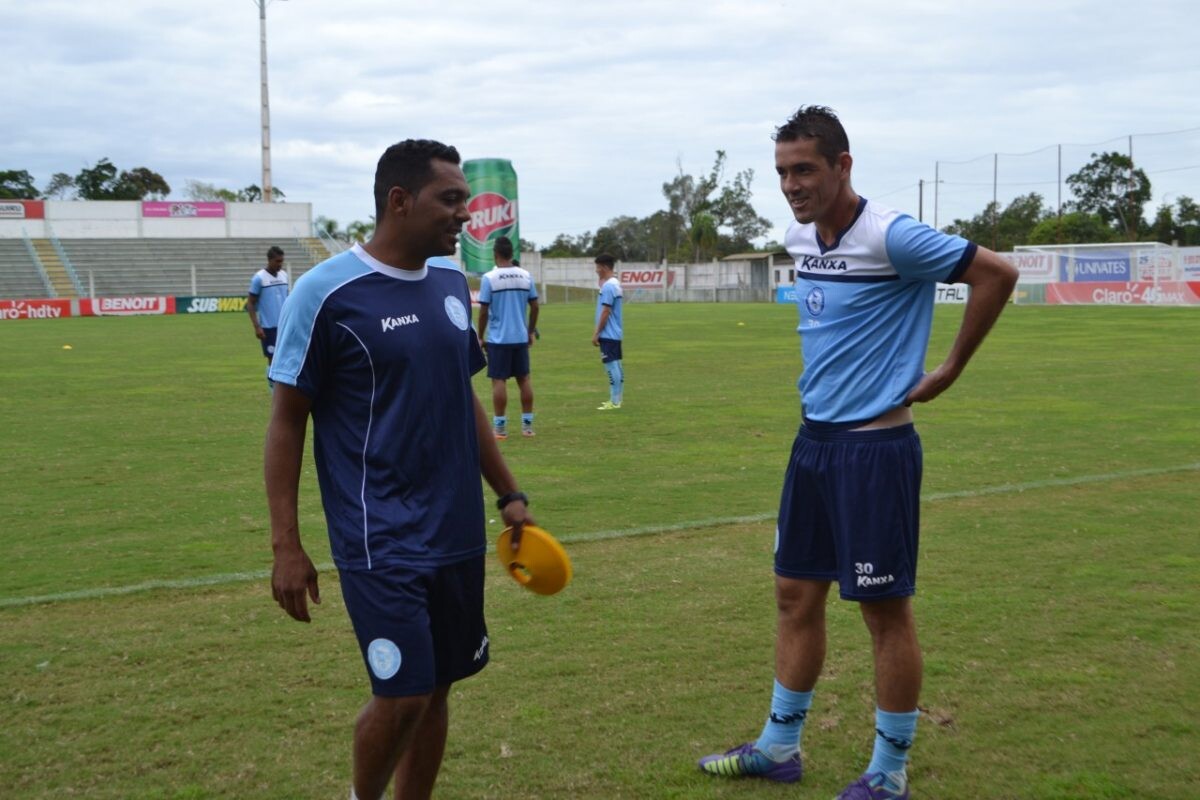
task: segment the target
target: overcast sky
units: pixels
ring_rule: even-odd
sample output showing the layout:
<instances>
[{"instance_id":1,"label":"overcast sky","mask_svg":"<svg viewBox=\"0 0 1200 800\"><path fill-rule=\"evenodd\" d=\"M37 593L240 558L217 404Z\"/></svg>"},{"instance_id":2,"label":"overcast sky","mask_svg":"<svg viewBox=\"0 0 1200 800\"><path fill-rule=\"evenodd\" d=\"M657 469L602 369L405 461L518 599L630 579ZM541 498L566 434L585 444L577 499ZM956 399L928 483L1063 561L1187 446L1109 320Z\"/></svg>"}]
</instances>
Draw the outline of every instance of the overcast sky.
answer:
<instances>
[{"instance_id":1,"label":"overcast sky","mask_svg":"<svg viewBox=\"0 0 1200 800\"><path fill-rule=\"evenodd\" d=\"M274 0L267 9L273 180L291 201L304 201L342 225L371 216L374 165L385 146L408 137L435 138L457 146L465 158L511 158L519 175L522 236L544 246L559 233L579 234L619 215L643 216L665 207L660 187L681 168L692 175L708 171L718 148L728 152L728 174L753 168L755 208L776 225L771 235L780 240L790 216L773 174L772 131L801 103L833 106L848 130L858 193L918 215L918 180L927 181L923 212L933 222L933 179L939 176L938 224L977 213L992 199L993 153L999 153L999 200L1034 190L1057 203L1058 144L1063 144L1063 175L1078 169L1093 151L1130 149L1153 183L1154 203L1200 193L1200 4L1195 0L1079 1L803 2L787 0L562 0L440 0ZM0 169L26 169L42 188L54 172L75 173L105 156L123 170L144 165L162 174L181 198L188 179L234 189L260 182L259 24L256 0L122 0L115 2L0 0L2 142Z\"/></svg>"}]
</instances>

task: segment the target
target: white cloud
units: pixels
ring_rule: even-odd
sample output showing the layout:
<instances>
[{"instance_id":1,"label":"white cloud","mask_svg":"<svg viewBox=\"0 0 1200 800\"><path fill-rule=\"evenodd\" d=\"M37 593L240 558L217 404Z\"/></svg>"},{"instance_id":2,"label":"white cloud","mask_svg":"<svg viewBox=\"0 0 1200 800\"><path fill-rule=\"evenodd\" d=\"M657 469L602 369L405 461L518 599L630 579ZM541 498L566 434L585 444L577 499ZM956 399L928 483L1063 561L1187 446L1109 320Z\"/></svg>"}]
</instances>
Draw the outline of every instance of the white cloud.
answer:
<instances>
[{"instance_id":1,"label":"white cloud","mask_svg":"<svg viewBox=\"0 0 1200 800\"><path fill-rule=\"evenodd\" d=\"M992 198L990 152L1035 154L1000 158L1009 181L999 194L1056 187L1044 150L1061 142L1074 170L1089 156L1088 143L1116 141L1125 135L1196 127L1192 96L1200 78L1192 38L1200 13L1192 0L1153 0L1133 9L1115 0L893 3L876 0L821 7L797 0L618 0L606 3L452 0L430 5L390 0L292 1L268 6L273 178L292 201L312 201L315 212L346 222L370 216L374 161L386 146L408 136L440 137L468 156L511 157L520 176L524 232L544 244L558 232L593 230L619 214L646 215L661 207L661 184L674 175L678 159L691 174L707 171L718 148L728 152L730 173L754 168L757 207L782 230L788 220L773 177L771 133L799 104L818 103L836 107L846 124L856 160L855 186L863 193L916 213L918 180L933 181L935 164L945 164L938 221L976 213ZM258 20L253 2L213 0L203 4L145 0L109 4L50 1L3 4L0 48L6 55L0 103L6 110L4 169L28 169L42 185L55 171L75 172L105 156L123 168L144 165L161 172L178 191L192 178L237 188L259 180ZM1135 139L1157 193L1199 194L1200 156L1200 135ZM925 217L932 219L932 183L926 188Z\"/></svg>"}]
</instances>

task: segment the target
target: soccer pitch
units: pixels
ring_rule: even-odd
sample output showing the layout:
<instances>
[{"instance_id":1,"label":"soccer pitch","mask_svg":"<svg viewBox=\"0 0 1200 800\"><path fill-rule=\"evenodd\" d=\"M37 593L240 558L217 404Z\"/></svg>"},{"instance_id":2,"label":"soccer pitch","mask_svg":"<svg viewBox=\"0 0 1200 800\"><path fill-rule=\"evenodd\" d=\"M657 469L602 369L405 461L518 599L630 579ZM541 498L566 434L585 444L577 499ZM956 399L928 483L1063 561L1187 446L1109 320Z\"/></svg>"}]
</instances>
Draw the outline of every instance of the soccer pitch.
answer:
<instances>
[{"instance_id":1,"label":"soccer pitch","mask_svg":"<svg viewBox=\"0 0 1200 800\"><path fill-rule=\"evenodd\" d=\"M0 539L5 557L0 572L0 795L27 798L343 798L349 793L349 733L368 686L332 571L321 570L322 603L308 627L289 620L271 600L261 453L269 402L258 345L243 314L8 322L0 328ZM793 307L770 305L637 305L627 307L625 408L602 414L607 381L590 340L592 307L546 305L532 354L538 437L501 443L539 522L565 542L576 566L574 582L551 599L523 592L489 556L488 603L492 664L453 691L450 740L436 796L447 798L637 798L832 797L870 758L873 706L869 641L854 606L831 599L829 658L805 735L806 777L798 789L712 779L695 770L695 759L756 736L770 701L774 618L771 577L774 508L800 409L794 385L800 366ZM916 413L926 458L917 616L926 660L921 719L910 773L916 798L1056 798L1200 797L1194 762L1200 714L1200 547L1195 516L1200 487L1200 317L1193 309L1019 306L1008 309L957 386ZM307 454L301 490L301 533L315 562L330 562L311 459ZM930 362L948 350L962 307L938 307ZM490 392L482 375L475 386L488 407Z\"/></svg>"}]
</instances>

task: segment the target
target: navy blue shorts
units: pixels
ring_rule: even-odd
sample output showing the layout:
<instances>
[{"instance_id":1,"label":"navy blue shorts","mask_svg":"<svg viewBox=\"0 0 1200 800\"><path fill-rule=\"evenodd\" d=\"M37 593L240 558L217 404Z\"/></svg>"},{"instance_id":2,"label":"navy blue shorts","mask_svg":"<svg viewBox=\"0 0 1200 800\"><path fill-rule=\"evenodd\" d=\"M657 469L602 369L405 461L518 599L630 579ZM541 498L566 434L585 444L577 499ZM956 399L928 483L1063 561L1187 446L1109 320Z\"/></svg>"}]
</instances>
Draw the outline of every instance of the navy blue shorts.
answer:
<instances>
[{"instance_id":1,"label":"navy blue shorts","mask_svg":"<svg viewBox=\"0 0 1200 800\"><path fill-rule=\"evenodd\" d=\"M275 351L277 336L277 328L263 328L264 337L260 341L264 356L271 360Z\"/></svg>"},{"instance_id":2,"label":"navy blue shorts","mask_svg":"<svg viewBox=\"0 0 1200 800\"><path fill-rule=\"evenodd\" d=\"M922 475L922 448L913 424L862 431L813 431L807 426L801 427L794 444L781 497L775 548L775 573L786 578L838 581L842 599L865 601L912 595L915 591L919 534L919 498Z\"/></svg>"},{"instance_id":3,"label":"navy blue shorts","mask_svg":"<svg viewBox=\"0 0 1200 800\"><path fill-rule=\"evenodd\" d=\"M599 342L602 363L608 363L612 361L618 361L622 360L622 340L607 339L601 338Z\"/></svg>"},{"instance_id":4,"label":"navy blue shorts","mask_svg":"<svg viewBox=\"0 0 1200 800\"><path fill-rule=\"evenodd\" d=\"M481 671L489 659L489 644L483 610L484 556L440 567L418 568L391 566L364 571L340 571L341 589L375 695L392 697L428 694L438 686L448 685Z\"/></svg>"},{"instance_id":5,"label":"navy blue shorts","mask_svg":"<svg viewBox=\"0 0 1200 800\"><path fill-rule=\"evenodd\" d=\"M504 380L516 377L524 377L530 373L529 344L501 344L487 343L487 373L489 378Z\"/></svg>"}]
</instances>

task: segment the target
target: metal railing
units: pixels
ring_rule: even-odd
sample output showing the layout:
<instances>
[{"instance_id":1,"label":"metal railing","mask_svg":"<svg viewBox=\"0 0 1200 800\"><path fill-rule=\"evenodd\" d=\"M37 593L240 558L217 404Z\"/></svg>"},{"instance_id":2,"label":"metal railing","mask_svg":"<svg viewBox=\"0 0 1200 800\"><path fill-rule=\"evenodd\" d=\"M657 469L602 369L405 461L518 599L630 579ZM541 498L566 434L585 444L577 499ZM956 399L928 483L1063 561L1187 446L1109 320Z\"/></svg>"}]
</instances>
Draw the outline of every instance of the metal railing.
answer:
<instances>
[{"instance_id":1,"label":"metal railing","mask_svg":"<svg viewBox=\"0 0 1200 800\"><path fill-rule=\"evenodd\" d=\"M42 262L36 251L32 241L24 227L21 230L23 240L27 251L36 268L47 293L47 297L56 298L58 295Z\"/></svg>"},{"instance_id":2,"label":"metal railing","mask_svg":"<svg viewBox=\"0 0 1200 800\"><path fill-rule=\"evenodd\" d=\"M67 275L73 286L77 295L83 296L84 290L82 283L76 270L71 260L54 232L49 220L45 220L44 224L47 236L63 265Z\"/></svg>"}]
</instances>

